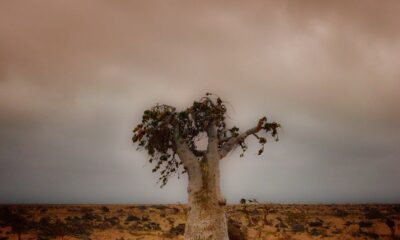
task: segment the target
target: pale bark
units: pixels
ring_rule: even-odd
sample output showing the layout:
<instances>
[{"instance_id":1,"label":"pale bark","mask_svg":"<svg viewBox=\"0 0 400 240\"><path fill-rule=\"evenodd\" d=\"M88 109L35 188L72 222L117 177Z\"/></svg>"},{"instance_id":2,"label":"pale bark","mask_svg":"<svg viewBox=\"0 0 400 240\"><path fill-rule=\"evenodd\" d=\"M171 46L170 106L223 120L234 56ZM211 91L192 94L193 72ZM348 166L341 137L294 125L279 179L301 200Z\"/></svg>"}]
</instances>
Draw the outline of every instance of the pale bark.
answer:
<instances>
[{"instance_id":1,"label":"pale bark","mask_svg":"<svg viewBox=\"0 0 400 240\"><path fill-rule=\"evenodd\" d=\"M188 174L189 181L188 188L189 211L185 229L185 240L228 240L228 230L224 207L225 203L221 196L220 187L220 177L219 164L220 156L218 150L218 137L217 137L215 128L212 124L208 132L208 147L206 152L200 161L196 156L182 140L177 136L176 140L177 146L177 152Z\"/></svg>"},{"instance_id":2,"label":"pale bark","mask_svg":"<svg viewBox=\"0 0 400 240\"><path fill-rule=\"evenodd\" d=\"M189 180L187 191L189 195L189 200L190 202L191 193L195 191L201 187L202 180L201 179L202 174L201 173L200 164L196 157L190 150L186 143L183 141L178 137L176 140L177 149L177 153L182 162L184 167L187 172Z\"/></svg>"},{"instance_id":3,"label":"pale bark","mask_svg":"<svg viewBox=\"0 0 400 240\"><path fill-rule=\"evenodd\" d=\"M223 146L219 152L221 158L225 157L228 153L234 149L239 143L245 139L250 135L254 134L260 131L261 129L261 128L258 124L258 126L251 128L241 134L236 137L232 137L228 138Z\"/></svg>"},{"instance_id":4,"label":"pale bark","mask_svg":"<svg viewBox=\"0 0 400 240\"><path fill-rule=\"evenodd\" d=\"M177 153L187 171L189 181L187 190L188 194L189 210L185 230L185 240L229 240L227 221L225 211L226 200L222 197L220 185L220 176L219 161L224 157L249 135L257 133L261 129L260 125L250 129L236 137L232 137L226 141L224 145L219 150L219 137L215 126L211 123L207 132L208 136L208 146L206 152L194 151L190 150L187 144L179 138L178 134L176 134L176 139Z\"/></svg>"},{"instance_id":5,"label":"pale bark","mask_svg":"<svg viewBox=\"0 0 400 240\"><path fill-rule=\"evenodd\" d=\"M200 167L201 177L200 179L189 175L189 185L188 192L190 209L188 215L185 230L185 240L228 240L228 233L227 222L225 214L224 204L221 204L221 194L220 189L219 158L215 159L207 156L200 161Z\"/></svg>"}]
</instances>

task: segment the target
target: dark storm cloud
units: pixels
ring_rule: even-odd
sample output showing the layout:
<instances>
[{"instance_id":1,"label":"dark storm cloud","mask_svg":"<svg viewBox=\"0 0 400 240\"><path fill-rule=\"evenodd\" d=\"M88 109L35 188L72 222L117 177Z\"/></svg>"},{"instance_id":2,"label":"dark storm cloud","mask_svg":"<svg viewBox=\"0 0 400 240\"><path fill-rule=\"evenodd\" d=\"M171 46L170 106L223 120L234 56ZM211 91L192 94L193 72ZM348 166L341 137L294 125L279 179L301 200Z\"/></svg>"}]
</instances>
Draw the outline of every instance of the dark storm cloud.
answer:
<instances>
[{"instance_id":1,"label":"dark storm cloud","mask_svg":"<svg viewBox=\"0 0 400 240\"><path fill-rule=\"evenodd\" d=\"M399 81L400 32L398 28L400 4L395 1L376 2L372 1L300 1L256 1L225 4L216 2L150 1L142 2L108 1L2 1L0 5L0 151L0 202L166 202L185 201L185 179L174 180L163 190L159 191L144 153L136 151L130 140L132 127L144 109L157 102L163 102L183 108L207 91L215 92L229 102L230 121L243 128L250 127L263 113L283 124L281 142L268 144L265 155L257 157L255 148L251 148L245 159L239 159L236 152L223 162L223 189L229 201L236 202L243 197L254 197L262 201L289 202L399 202L400 192L396 186L399 179L400 136Z\"/></svg>"}]
</instances>

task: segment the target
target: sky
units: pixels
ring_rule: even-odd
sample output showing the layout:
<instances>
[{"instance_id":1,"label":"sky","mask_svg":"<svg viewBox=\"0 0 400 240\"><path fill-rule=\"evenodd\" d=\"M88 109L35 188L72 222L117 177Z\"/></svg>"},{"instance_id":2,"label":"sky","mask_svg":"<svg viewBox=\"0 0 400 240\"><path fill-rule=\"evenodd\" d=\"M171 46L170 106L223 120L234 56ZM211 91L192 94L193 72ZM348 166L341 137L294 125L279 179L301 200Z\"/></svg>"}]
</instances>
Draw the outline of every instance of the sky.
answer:
<instances>
[{"instance_id":1,"label":"sky","mask_svg":"<svg viewBox=\"0 0 400 240\"><path fill-rule=\"evenodd\" d=\"M143 111L157 103L164 103L184 109L207 92L213 92L228 102L229 124L245 129L252 127L262 115L282 124L279 142L268 141L263 155L257 156L258 144L249 138L250 147L243 159L238 149L221 162L222 191L229 203L238 203L241 198L254 198L261 202L288 203L400 203L400 197L400 44L400 1L229 1L58 1L50 0L26 1L6 0L0 2L0 203L186 203L186 176L172 178L161 190L145 152L138 151L131 141L132 129L140 121Z\"/></svg>"}]
</instances>

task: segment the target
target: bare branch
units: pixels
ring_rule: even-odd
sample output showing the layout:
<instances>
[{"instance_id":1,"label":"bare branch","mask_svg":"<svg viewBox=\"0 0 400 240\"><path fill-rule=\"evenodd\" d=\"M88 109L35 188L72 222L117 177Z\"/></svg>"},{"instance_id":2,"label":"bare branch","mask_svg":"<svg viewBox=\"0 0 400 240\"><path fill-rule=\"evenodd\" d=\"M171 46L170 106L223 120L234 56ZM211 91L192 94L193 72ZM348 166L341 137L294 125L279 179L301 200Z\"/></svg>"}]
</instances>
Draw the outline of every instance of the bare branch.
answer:
<instances>
[{"instance_id":1,"label":"bare branch","mask_svg":"<svg viewBox=\"0 0 400 240\"><path fill-rule=\"evenodd\" d=\"M221 148L220 151L220 155L222 158L224 157L239 144L247 138L248 136L253 134L257 136L256 133L260 131L263 127L263 124L267 121L266 117L262 117L258 122L257 126L254 127L249 129L243 133L235 137L231 137Z\"/></svg>"},{"instance_id":2,"label":"bare branch","mask_svg":"<svg viewBox=\"0 0 400 240\"><path fill-rule=\"evenodd\" d=\"M193 174L197 171L199 171L199 167L200 167L196 156L190 149L188 145L179 135L179 129L176 125L175 130L175 141L177 153L183 165L188 172L189 174Z\"/></svg>"},{"instance_id":3,"label":"bare branch","mask_svg":"<svg viewBox=\"0 0 400 240\"><path fill-rule=\"evenodd\" d=\"M232 150L241 142L245 139L250 135L254 134L260 131L261 129L261 128L257 126L252 128L251 128L246 131L238 136L236 137L231 137L222 147L219 152L221 157L224 157Z\"/></svg>"}]
</instances>

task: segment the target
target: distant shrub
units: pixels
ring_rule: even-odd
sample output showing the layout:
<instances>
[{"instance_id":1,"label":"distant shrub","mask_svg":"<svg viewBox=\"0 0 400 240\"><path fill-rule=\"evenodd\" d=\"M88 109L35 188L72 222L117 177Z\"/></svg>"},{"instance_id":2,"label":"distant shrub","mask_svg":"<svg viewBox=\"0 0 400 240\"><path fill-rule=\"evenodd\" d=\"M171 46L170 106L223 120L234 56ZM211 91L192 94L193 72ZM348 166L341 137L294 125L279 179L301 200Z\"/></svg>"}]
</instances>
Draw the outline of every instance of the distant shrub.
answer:
<instances>
[{"instance_id":1,"label":"distant shrub","mask_svg":"<svg viewBox=\"0 0 400 240\"><path fill-rule=\"evenodd\" d=\"M354 224L352 221L346 221L345 226L349 227L350 226Z\"/></svg>"},{"instance_id":2,"label":"distant shrub","mask_svg":"<svg viewBox=\"0 0 400 240\"><path fill-rule=\"evenodd\" d=\"M88 213L85 213L82 217L83 220L91 221L95 220L100 221L103 219L98 215L96 215L90 212L86 212Z\"/></svg>"},{"instance_id":3,"label":"distant shrub","mask_svg":"<svg viewBox=\"0 0 400 240\"><path fill-rule=\"evenodd\" d=\"M282 222L280 221L279 223L274 226L279 229L285 228L288 228L288 226Z\"/></svg>"},{"instance_id":4,"label":"distant shrub","mask_svg":"<svg viewBox=\"0 0 400 240\"><path fill-rule=\"evenodd\" d=\"M304 232L305 230L305 229L304 225L300 224L294 224L292 227L292 231L296 233Z\"/></svg>"},{"instance_id":5,"label":"distant shrub","mask_svg":"<svg viewBox=\"0 0 400 240\"><path fill-rule=\"evenodd\" d=\"M372 226L372 222L361 221L359 224L360 227L364 228L368 228Z\"/></svg>"},{"instance_id":6,"label":"distant shrub","mask_svg":"<svg viewBox=\"0 0 400 240\"><path fill-rule=\"evenodd\" d=\"M342 232L342 230L338 229L334 229L332 232L332 234L341 234Z\"/></svg>"},{"instance_id":7,"label":"distant shrub","mask_svg":"<svg viewBox=\"0 0 400 240\"><path fill-rule=\"evenodd\" d=\"M40 213L42 213L42 214L47 212L49 210L46 208L42 208L41 210L40 208Z\"/></svg>"},{"instance_id":8,"label":"distant shrub","mask_svg":"<svg viewBox=\"0 0 400 240\"><path fill-rule=\"evenodd\" d=\"M57 219L54 223L51 223L44 219L40 226L38 235L43 239L44 238L55 238L59 237L62 238L68 234L68 225L61 221L62 220Z\"/></svg>"},{"instance_id":9,"label":"distant shrub","mask_svg":"<svg viewBox=\"0 0 400 240\"><path fill-rule=\"evenodd\" d=\"M395 226L395 222L391 219L387 218L385 222L388 227L393 231L393 230Z\"/></svg>"},{"instance_id":10,"label":"distant shrub","mask_svg":"<svg viewBox=\"0 0 400 240\"><path fill-rule=\"evenodd\" d=\"M373 232L364 232L360 231L360 233L370 238L375 239L379 239L379 235Z\"/></svg>"},{"instance_id":11,"label":"distant shrub","mask_svg":"<svg viewBox=\"0 0 400 240\"><path fill-rule=\"evenodd\" d=\"M378 210L380 209L374 208L370 209L369 209L367 213L365 215L367 219L378 219L383 218L383 214Z\"/></svg>"},{"instance_id":12,"label":"distant shrub","mask_svg":"<svg viewBox=\"0 0 400 240\"><path fill-rule=\"evenodd\" d=\"M323 221L319 219L318 219L315 221L310 222L307 224L311 227L319 227L323 225Z\"/></svg>"},{"instance_id":13,"label":"distant shrub","mask_svg":"<svg viewBox=\"0 0 400 240\"><path fill-rule=\"evenodd\" d=\"M101 208L103 212L110 212L110 209L108 207L104 206Z\"/></svg>"},{"instance_id":14,"label":"distant shrub","mask_svg":"<svg viewBox=\"0 0 400 240\"><path fill-rule=\"evenodd\" d=\"M171 227L171 228L168 233L170 235L174 236L183 235L184 233L185 228L185 224L181 223L183 224L179 224L176 226Z\"/></svg>"},{"instance_id":15,"label":"distant shrub","mask_svg":"<svg viewBox=\"0 0 400 240\"><path fill-rule=\"evenodd\" d=\"M310 235L313 236L321 236L326 234L326 231L324 229L312 228L310 232Z\"/></svg>"},{"instance_id":16,"label":"distant shrub","mask_svg":"<svg viewBox=\"0 0 400 240\"><path fill-rule=\"evenodd\" d=\"M172 214L178 214L180 211L180 209L175 207L173 207L169 209Z\"/></svg>"},{"instance_id":17,"label":"distant shrub","mask_svg":"<svg viewBox=\"0 0 400 240\"><path fill-rule=\"evenodd\" d=\"M151 207L156 209L163 210L167 208L167 207L161 204L156 204L158 205L152 205Z\"/></svg>"},{"instance_id":18,"label":"distant shrub","mask_svg":"<svg viewBox=\"0 0 400 240\"><path fill-rule=\"evenodd\" d=\"M73 216L69 216L65 218L65 221L68 222L80 222L83 220L77 216L71 217Z\"/></svg>"},{"instance_id":19,"label":"distant shrub","mask_svg":"<svg viewBox=\"0 0 400 240\"><path fill-rule=\"evenodd\" d=\"M70 212L82 212L82 209L76 208L68 208L67 211Z\"/></svg>"},{"instance_id":20,"label":"distant shrub","mask_svg":"<svg viewBox=\"0 0 400 240\"><path fill-rule=\"evenodd\" d=\"M397 205L393 207L393 210L398 213L400 213L400 205Z\"/></svg>"},{"instance_id":21,"label":"distant shrub","mask_svg":"<svg viewBox=\"0 0 400 240\"><path fill-rule=\"evenodd\" d=\"M142 220L140 218L133 215L129 215L126 219L125 221L127 222L136 221Z\"/></svg>"},{"instance_id":22,"label":"distant shrub","mask_svg":"<svg viewBox=\"0 0 400 240\"><path fill-rule=\"evenodd\" d=\"M138 209L142 211L145 211L146 210L146 206L145 206L139 205L141 206L137 206Z\"/></svg>"},{"instance_id":23,"label":"distant shrub","mask_svg":"<svg viewBox=\"0 0 400 240\"><path fill-rule=\"evenodd\" d=\"M344 218L342 217L346 217L348 216L348 212L344 210L335 208L333 211L334 216Z\"/></svg>"},{"instance_id":24,"label":"distant shrub","mask_svg":"<svg viewBox=\"0 0 400 240\"><path fill-rule=\"evenodd\" d=\"M161 230L160 225L158 223L152 222L150 222L143 225L143 226L145 230L148 230L152 231L157 230Z\"/></svg>"},{"instance_id":25,"label":"distant shrub","mask_svg":"<svg viewBox=\"0 0 400 240\"><path fill-rule=\"evenodd\" d=\"M41 239L48 239L60 237L61 239L65 236L73 236L78 238L83 239L87 238L90 234L92 230L92 226L90 224L82 222L78 220L64 222L59 219L51 223L48 218L42 218L39 224L39 228L38 237Z\"/></svg>"},{"instance_id":26,"label":"distant shrub","mask_svg":"<svg viewBox=\"0 0 400 240\"><path fill-rule=\"evenodd\" d=\"M109 218L105 217L104 221L108 222L111 226L115 226L119 224L119 220L118 218L114 216L114 217Z\"/></svg>"},{"instance_id":27,"label":"distant shrub","mask_svg":"<svg viewBox=\"0 0 400 240\"><path fill-rule=\"evenodd\" d=\"M10 226L12 227L12 231L17 234L18 239L22 239L21 238L22 233L28 232L30 230L36 227L36 223L33 221L29 220L30 216L27 215L27 213L26 209L20 209L16 210L11 208L12 207L4 207L0 209L0 220L1 226Z\"/></svg>"},{"instance_id":28,"label":"distant shrub","mask_svg":"<svg viewBox=\"0 0 400 240\"><path fill-rule=\"evenodd\" d=\"M81 210L82 213L90 213L94 211L94 209L87 207L82 207Z\"/></svg>"}]
</instances>

